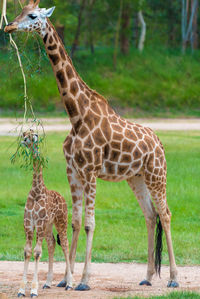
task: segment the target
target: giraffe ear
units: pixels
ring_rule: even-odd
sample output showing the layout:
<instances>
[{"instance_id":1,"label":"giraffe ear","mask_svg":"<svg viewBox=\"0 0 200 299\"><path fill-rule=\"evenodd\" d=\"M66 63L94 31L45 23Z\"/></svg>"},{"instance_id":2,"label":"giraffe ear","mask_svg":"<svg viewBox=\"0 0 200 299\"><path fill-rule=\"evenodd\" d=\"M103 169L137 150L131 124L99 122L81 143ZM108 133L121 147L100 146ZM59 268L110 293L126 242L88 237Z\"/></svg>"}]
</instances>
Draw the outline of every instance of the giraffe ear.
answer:
<instances>
[{"instance_id":1,"label":"giraffe ear","mask_svg":"<svg viewBox=\"0 0 200 299\"><path fill-rule=\"evenodd\" d=\"M42 14L46 17L50 17L52 14L55 8L55 7L55 6L48 9L44 9L42 12Z\"/></svg>"}]
</instances>

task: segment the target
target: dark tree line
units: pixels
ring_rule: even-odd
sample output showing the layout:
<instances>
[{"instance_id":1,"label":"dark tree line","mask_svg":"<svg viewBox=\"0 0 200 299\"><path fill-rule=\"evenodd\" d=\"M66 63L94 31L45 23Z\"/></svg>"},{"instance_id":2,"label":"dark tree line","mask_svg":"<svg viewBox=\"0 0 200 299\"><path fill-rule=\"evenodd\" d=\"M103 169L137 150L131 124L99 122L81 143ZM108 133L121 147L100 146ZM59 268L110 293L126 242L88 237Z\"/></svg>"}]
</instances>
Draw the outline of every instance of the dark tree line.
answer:
<instances>
[{"instance_id":1,"label":"dark tree line","mask_svg":"<svg viewBox=\"0 0 200 299\"><path fill-rule=\"evenodd\" d=\"M168 47L182 47L183 53L187 47L191 47L193 51L199 47L198 31L199 19L198 14L199 0L168 0L166 1L154 0L68 0L64 1L56 0L43 0L40 5L45 7L56 6L56 10L52 17L52 20L65 45L71 49L71 56L74 56L77 50L83 47L90 49L91 53L94 53L96 47L113 47L113 59L115 65L117 54L119 51L124 55L128 54L131 47L138 47L141 52L148 45L155 46L164 45ZM8 2L8 18L12 19L20 10L19 2L15 0ZM0 37L1 45L5 37L2 31Z\"/></svg>"}]
</instances>

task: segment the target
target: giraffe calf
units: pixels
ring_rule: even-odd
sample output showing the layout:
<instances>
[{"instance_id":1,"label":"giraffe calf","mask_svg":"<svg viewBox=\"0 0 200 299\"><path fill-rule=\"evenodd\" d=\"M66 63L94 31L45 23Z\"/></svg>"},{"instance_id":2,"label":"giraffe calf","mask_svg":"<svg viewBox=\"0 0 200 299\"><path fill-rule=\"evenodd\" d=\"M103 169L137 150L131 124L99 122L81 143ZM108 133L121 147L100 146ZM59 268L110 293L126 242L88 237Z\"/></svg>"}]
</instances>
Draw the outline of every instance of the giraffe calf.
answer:
<instances>
[{"instance_id":1,"label":"giraffe calf","mask_svg":"<svg viewBox=\"0 0 200 299\"><path fill-rule=\"evenodd\" d=\"M67 236L67 205L65 200L58 192L47 189L44 183L42 173L42 169L38 164L37 154L39 156L38 147L38 136L31 131L29 131L23 134L23 139L22 144L30 149L33 155L33 178L32 187L29 193L25 207L24 218L24 228L26 236L26 244L24 250L24 270L23 277L18 294L18 298L25 296L25 290L27 282L27 276L29 260L32 254L32 243L34 235L34 230L36 230L36 245L34 249L35 270L31 288L31 297L38 296L38 266L40 258L42 254L42 243L44 238L46 239L49 258L47 280L43 287L44 288L50 288L53 277L53 259L56 242L52 230L54 224L58 233L58 242L61 246L65 257L66 265L66 269L63 281L57 286L65 286L67 290L72 289L72 277L69 260L69 250Z\"/></svg>"}]
</instances>

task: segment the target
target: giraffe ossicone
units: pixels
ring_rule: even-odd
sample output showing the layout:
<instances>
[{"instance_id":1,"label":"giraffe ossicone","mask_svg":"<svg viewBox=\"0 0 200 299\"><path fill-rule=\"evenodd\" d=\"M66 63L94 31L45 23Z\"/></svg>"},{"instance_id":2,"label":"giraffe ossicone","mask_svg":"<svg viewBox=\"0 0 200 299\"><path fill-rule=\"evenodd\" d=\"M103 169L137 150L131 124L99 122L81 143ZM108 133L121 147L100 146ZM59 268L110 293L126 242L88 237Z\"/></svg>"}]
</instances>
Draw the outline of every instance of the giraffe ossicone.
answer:
<instances>
[{"instance_id":1,"label":"giraffe ossicone","mask_svg":"<svg viewBox=\"0 0 200 299\"><path fill-rule=\"evenodd\" d=\"M54 224L58 233L57 238L59 245L61 245L65 257L66 265L66 269L63 281L61 286L65 286L67 290L72 289L72 276L70 268L68 242L66 233L67 231L67 218L68 214L67 209L67 205L64 198L57 192L52 190L48 190L45 185L43 180L42 169L38 163L38 159L37 159L39 152L38 135L31 130L23 133L21 145L27 147L33 156L33 176L32 187L29 193L25 207L24 218L24 227L26 238L26 244L24 250L24 271L23 276L18 293L18 297L24 297L27 283L27 276L29 261L32 254L32 243L34 235L34 231L36 230L36 245L34 249L35 269L31 289L31 297L38 296L38 267L42 252L42 243L44 238L46 239L49 258L47 279L43 288L50 288L53 280L53 259L56 242L52 230Z\"/></svg>"},{"instance_id":2,"label":"giraffe ossicone","mask_svg":"<svg viewBox=\"0 0 200 299\"><path fill-rule=\"evenodd\" d=\"M146 277L142 284L150 284L154 273L160 269L161 255L159 246L154 250L154 241L156 222L157 217L159 216L166 238L170 264L170 274L169 287L178 287L177 270L173 250L170 225L171 217L166 198L166 160L163 146L159 139L151 129L128 121L119 116L109 105L105 98L87 86L75 69L59 37L49 19L40 23L39 15L31 25L27 25L24 31L37 31L43 39L46 51L53 69L61 97L72 124L72 130L63 143L63 149L67 164L67 174L72 196L72 221L73 233L70 254L70 265L73 273L76 254L77 243L82 221L82 208L83 194L85 201L85 230L87 235L85 263L80 285L78 285L77 290L87 290L91 269L91 255L93 235L95 227L95 212L96 178L115 182L126 180L133 191L144 214L148 233L148 264ZM39 8L31 8L32 3L25 7L20 15L4 30L9 33L15 25L15 31L27 17L30 11L33 15L35 9L39 13ZM156 266L155 264L154 251L156 255ZM157 244L161 246L161 242L157 242Z\"/></svg>"}]
</instances>

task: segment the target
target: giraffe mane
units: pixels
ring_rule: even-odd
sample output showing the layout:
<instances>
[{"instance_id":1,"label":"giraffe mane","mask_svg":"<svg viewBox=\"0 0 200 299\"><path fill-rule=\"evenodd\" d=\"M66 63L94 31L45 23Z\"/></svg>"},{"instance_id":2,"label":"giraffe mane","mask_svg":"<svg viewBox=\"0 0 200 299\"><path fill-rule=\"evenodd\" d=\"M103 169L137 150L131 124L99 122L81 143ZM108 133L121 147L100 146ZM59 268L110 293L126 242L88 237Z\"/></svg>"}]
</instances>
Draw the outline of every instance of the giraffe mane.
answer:
<instances>
[{"instance_id":1,"label":"giraffe mane","mask_svg":"<svg viewBox=\"0 0 200 299\"><path fill-rule=\"evenodd\" d=\"M105 99L105 97L100 94L95 90L90 88L83 80L77 72L76 70L76 73L79 78L81 82L85 87L85 89L86 87L88 91L92 93L92 95L93 95L99 98L107 103L108 103L107 99Z\"/></svg>"},{"instance_id":2,"label":"giraffe mane","mask_svg":"<svg viewBox=\"0 0 200 299\"><path fill-rule=\"evenodd\" d=\"M78 73L74 67L73 67L74 71L82 84L83 84L84 87L95 96L107 103L108 103L107 99L100 94L95 90L90 88L84 81ZM50 21L48 17L47 20L47 22L49 26L51 26L53 30L57 33L54 26ZM58 34L58 38L60 42L64 49L65 49L63 42L60 37L58 33L57 36ZM66 53L66 54L72 66L73 66L73 64L71 57L69 56L67 52Z\"/></svg>"}]
</instances>

